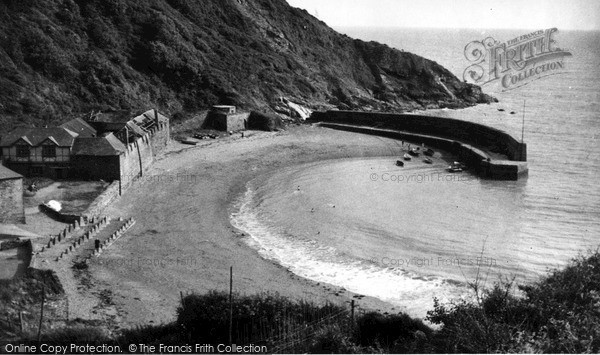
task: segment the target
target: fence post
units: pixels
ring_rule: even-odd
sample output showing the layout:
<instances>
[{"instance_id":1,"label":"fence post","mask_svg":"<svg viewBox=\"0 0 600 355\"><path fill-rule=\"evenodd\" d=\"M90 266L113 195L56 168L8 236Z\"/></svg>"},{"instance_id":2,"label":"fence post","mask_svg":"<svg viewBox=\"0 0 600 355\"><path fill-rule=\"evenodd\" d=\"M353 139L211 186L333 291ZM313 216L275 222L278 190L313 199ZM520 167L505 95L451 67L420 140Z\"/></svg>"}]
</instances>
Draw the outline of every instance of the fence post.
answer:
<instances>
[{"instance_id":1,"label":"fence post","mask_svg":"<svg viewBox=\"0 0 600 355\"><path fill-rule=\"evenodd\" d=\"M24 328L23 319L23 311L19 311L19 324L21 333L23 333Z\"/></svg>"},{"instance_id":2,"label":"fence post","mask_svg":"<svg viewBox=\"0 0 600 355\"><path fill-rule=\"evenodd\" d=\"M45 293L45 285L43 285L42 288L42 299L40 317L38 331L37 340L38 338L38 344L41 340L41 333L43 318L44 313Z\"/></svg>"},{"instance_id":3,"label":"fence post","mask_svg":"<svg viewBox=\"0 0 600 355\"><path fill-rule=\"evenodd\" d=\"M232 304L232 266L230 266L230 279L229 298L229 325L229 345L233 344L232 339L232 313L233 315Z\"/></svg>"}]
</instances>

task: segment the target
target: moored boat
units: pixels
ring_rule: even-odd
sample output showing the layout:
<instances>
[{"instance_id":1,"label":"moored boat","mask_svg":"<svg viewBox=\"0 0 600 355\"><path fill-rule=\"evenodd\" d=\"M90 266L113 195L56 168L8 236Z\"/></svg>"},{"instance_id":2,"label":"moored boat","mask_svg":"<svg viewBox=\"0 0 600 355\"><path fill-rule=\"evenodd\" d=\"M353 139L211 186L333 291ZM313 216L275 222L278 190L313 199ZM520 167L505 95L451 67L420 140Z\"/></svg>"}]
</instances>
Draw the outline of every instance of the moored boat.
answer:
<instances>
[{"instance_id":1,"label":"moored boat","mask_svg":"<svg viewBox=\"0 0 600 355\"><path fill-rule=\"evenodd\" d=\"M50 200L42 204L43 207L50 211L55 212L60 212L62 208L61 203L55 200Z\"/></svg>"},{"instance_id":2,"label":"moored boat","mask_svg":"<svg viewBox=\"0 0 600 355\"><path fill-rule=\"evenodd\" d=\"M424 161L423 162L427 164L432 164L433 162L430 158L426 158L422 160Z\"/></svg>"},{"instance_id":3,"label":"moored boat","mask_svg":"<svg viewBox=\"0 0 600 355\"><path fill-rule=\"evenodd\" d=\"M396 163L396 165L402 167L404 166L404 162L400 160L397 160Z\"/></svg>"},{"instance_id":4,"label":"moored boat","mask_svg":"<svg viewBox=\"0 0 600 355\"><path fill-rule=\"evenodd\" d=\"M435 152L433 149L429 148L428 148L424 151L424 155L432 157L430 156L432 156L436 153Z\"/></svg>"},{"instance_id":5,"label":"moored boat","mask_svg":"<svg viewBox=\"0 0 600 355\"><path fill-rule=\"evenodd\" d=\"M466 166L464 163L458 161L454 161L452 165L461 169L466 170L467 167Z\"/></svg>"},{"instance_id":6,"label":"moored boat","mask_svg":"<svg viewBox=\"0 0 600 355\"><path fill-rule=\"evenodd\" d=\"M412 159L410 155L408 154L404 154L403 159L406 161L410 161Z\"/></svg>"},{"instance_id":7,"label":"moored boat","mask_svg":"<svg viewBox=\"0 0 600 355\"><path fill-rule=\"evenodd\" d=\"M453 173L458 172L462 172L466 167L463 163L455 161L454 163L449 166L448 165L447 171Z\"/></svg>"}]
</instances>

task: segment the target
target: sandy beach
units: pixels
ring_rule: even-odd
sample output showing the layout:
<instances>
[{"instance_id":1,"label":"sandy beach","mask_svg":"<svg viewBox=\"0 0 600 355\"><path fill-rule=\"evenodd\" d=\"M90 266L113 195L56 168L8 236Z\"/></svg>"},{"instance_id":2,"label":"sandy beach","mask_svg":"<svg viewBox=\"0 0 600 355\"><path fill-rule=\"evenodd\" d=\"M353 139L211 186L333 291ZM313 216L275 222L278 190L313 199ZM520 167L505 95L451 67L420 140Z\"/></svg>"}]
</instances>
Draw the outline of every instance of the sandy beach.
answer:
<instances>
[{"instance_id":1,"label":"sandy beach","mask_svg":"<svg viewBox=\"0 0 600 355\"><path fill-rule=\"evenodd\" d=\"M316 283L299 277L279 265L262 258L243 241L244 234L230 225L230 217L236 197L245 191L246 181L291 165L323 160L353 157L400 156L401 148L397 141L379 137L358 134L307 125L290 127L283 132L247 132L244 139L238 134L225 139L205 141L195 147L173 142L168 152L158 160L136 185L104 212L111 216L133 216L137 222L128 233L93 261L89 270L91 278L88 292L102 296L106 314L97 314L92 318L110 319L116 328L147 324L160 324L174 320L181 293L204 293L210 290L228 291L229 282L229 267L233 267L233 291L243 294L270 292L296 299L302 299L320 303L328 301L343 304L355 299L360 309L371 309L386 312L398 312L390 304L368 297L357 299L354 294L334 286Z\"/></svg>"}]
</instances>

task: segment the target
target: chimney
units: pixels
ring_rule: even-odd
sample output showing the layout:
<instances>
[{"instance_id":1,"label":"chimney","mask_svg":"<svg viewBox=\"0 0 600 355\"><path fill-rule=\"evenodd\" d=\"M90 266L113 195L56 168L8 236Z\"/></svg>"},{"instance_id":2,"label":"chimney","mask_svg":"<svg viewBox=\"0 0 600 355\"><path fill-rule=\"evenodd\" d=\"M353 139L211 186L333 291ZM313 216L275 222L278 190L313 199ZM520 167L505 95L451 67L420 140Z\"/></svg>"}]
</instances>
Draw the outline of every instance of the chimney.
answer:
<instances>
[{"instance_id":1,"label":"chimney","mask_svg":"<svg viewBox=\"0 0 600 355\"><path fill-rule=\"evenodd\" d=\"M154 109L155 126L156 127L158 128L159 126L159 122L158 113L157 109Z\"/></svg>"}]
</instances>

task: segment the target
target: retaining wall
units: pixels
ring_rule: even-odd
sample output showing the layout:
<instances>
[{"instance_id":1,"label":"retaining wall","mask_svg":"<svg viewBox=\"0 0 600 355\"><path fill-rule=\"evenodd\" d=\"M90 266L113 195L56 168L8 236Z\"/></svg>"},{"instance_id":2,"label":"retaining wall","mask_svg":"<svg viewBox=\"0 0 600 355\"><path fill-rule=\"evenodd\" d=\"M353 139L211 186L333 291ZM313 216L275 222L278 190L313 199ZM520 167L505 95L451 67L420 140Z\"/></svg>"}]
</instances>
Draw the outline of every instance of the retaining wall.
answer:
<instances>
[{"instance_id":1,"label":"retaining wall","mask_svg":"<svg viewBox=\"0 0 600 355\"><path fill-rule=\"evenodd\" d=\"M455 119L409 114L399 114L346 111L314 112L308 120L322 122L341 123L391 129L455 140L469 145L481 147L497 153L504 154L512 161L526 161L526 144L518 141L504 131L479 124Z\"/></svg>"},{"instance_id":2,"label":"retaining wall","mask_svg":"<svg viewBox=\"0 0 600 355\"><path fill-rule=\"evenodd\" d=\"M20 224L25 223L25 217L23 199L23 191L24 187L22 178L12 179L0 180L0 223L18 223Z\"/></svg>"},{"instance_id":3,"label":"retaining wall","mask_svg":"<svg viewBox=\"0 0 600 355\"><path fill-rule=\"evenodd\" d=\"M125 153L120 155L117 163L119 176L94 200L83 214L87 217L98 215L112 202L125 192L125 190L133 185L153 163L157 155L162 153L166 148L170 140L170 127L168 122L161 122L158 127L153 127L149 133L128 144Z\"/></svg>"},{"instance_id":4,"label":"retaining wall","mask_svg":"<svg viewBox=\"0 0 600 355\"><path fill-rule=\"evenodd\" d=\"M148 135L145 135L128 144L125 154L121 155L120 166L120 170L121 192L124 192L133 182L136 178L142 175L144 170L148 168L152 164L154 157L151 144Z\"/></svg>"},{"instance_id":5,"label":"retaining wall","mask_svg":"<svg viewBox=\"0 0 600 355\"><path fill-rule=\"evenodd\" d=\"M161 154L165 150L167 146L170 141L170 125L169 120L165 122L160 122L158 127L153 127L150 133L150 143L155 156Z\"/></svg>"},{"instance_id":6,"label":"retaining wall","mask_svg":"<svg viewBox=\"0 0 600 355\"><path fill-rule=\"evenodd\" d=\"M120 195L120 181L115 180L99 195L98 195L86 210L83 214L88 218L98 215L112 202L117 199Z\"/></svg>"}]
</instances>

